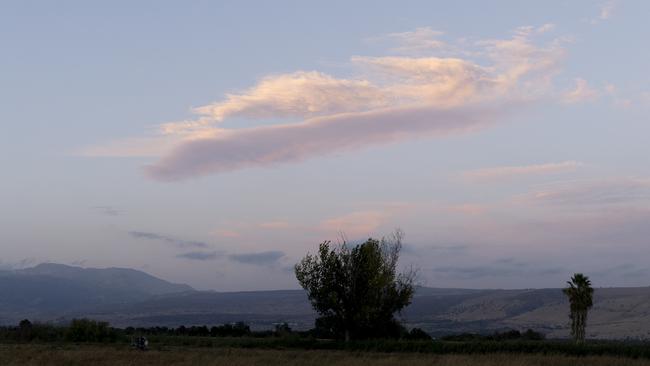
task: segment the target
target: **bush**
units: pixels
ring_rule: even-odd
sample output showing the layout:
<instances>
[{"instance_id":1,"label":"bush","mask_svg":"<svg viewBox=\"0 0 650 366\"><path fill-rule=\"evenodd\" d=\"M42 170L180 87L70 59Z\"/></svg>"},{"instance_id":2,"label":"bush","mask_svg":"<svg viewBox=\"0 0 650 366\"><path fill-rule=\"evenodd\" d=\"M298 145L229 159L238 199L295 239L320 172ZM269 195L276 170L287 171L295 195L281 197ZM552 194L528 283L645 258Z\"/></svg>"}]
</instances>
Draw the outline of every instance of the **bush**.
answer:
<instances>
[{"instance_id":1,"label":"bush","mask_svg":"<svg viewBox=\"0 0 650 366\"><path fill-rule=\"evenodd\" d=\"M545 335L541 333L533 331L531 328L522 333L517 330L510 330L502 332L496 332L491 335L485 335L470 333L462 333L460 334L441 337L441 340L445 341L464 342L489 341L514 341L518 340L535 341L545 340Z\"/></svg>"},{"instance_id":2,"label":"bush","mask_svg":"<svg viewBox=\"0 0 650 366\"><path fill-rule=\"evenodd\" d=\"M412 328L410 332L406 334L405 339L408 340L432 340L432 337L427 333L421 329L419 328Z\"/></svg>"},{"instance_id":3,"label":"bush","mask_svg":"<svg viewBox=\"0 0 650 366\"><path fill-rule=\"evenodd\" d=\"M66 334L66 340L74 342L114 342L117 338L117 333L111 328L107 322L104 322L87 319L73 319L68 328Z\"/></svg>"},{"instance_id":4,"label":"bush","mask_svg":"<svg viewBox=\"0 0 650 366\"><path fill-rule=\"evenodd\" d=\"M529 340L533 341L544 340L546 336L542 333L533 331L532 329L528 329L527 331L522 334L521 338L525 340Z\"/></svg>"},{"instance_id":5,"label":"bush","mask_svg":"<svg viewBox=\"0 0 650 366\"><path fill-rule=\"evenodd\" d=\"M235 337L241 337L252 334L251 333L250 327L246 324L242 322L238 322L234 324L226 324L219 326L213 326L210 330L210 336L217 337L228 337L226 336Z\"/></svg>"}]
</instances>

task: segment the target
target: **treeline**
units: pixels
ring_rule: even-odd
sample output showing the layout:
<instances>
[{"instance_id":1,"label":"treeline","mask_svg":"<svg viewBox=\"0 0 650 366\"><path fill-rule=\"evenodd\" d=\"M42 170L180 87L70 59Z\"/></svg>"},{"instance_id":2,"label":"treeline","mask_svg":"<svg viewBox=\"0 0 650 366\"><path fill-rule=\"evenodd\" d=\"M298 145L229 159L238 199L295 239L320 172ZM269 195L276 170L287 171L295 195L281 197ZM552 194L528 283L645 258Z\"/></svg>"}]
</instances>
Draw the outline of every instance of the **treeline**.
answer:
<instances>
[{"instance_id":1,"label":"treeline","mask_svg":"<svg viewBox=\"0 0 650 366\"><path fill-rule=\"evenodd\" d=\"M225 324L208 328L207 326L193 326L189 327L181 326L176 328L170 327L128 327L124 329L111 327L108 322L99 321L88 319L74 319L67 325L55 325L44 323L33 323L26 319L20 322L18 326L6 326L0 327L0 342L43 342L106 343L129 340L132 336L168 336L213 337L254 337L261 338L293 334L300 335L306 332L293 332L287 323L276 325L274 330L260 331L252 331L248 325L242 322L231 324Z\"/></svg>"},{"instance_id":2,"label":"treeline","mask_svg":"<svg viewBox=\"0 0 650 366\"><path fill-rule=\"evenodd\" d=\"M602 355L641 358L650 358L650 348L647 343L639 342L592 341L580 344L556 340L546 341L543 334L530 330L523 332L514 330L494 333L490 335L464 334L446 336L433 340L424 332L417 328L404 332L399 339L375 339L346 341L333 339L325 340L314 336L314 330L306 331L293 331L287 323L279 324L272 330L254 331L246 324L242 322L211 327L203 326L180 327L114 328L107 323L88 319L74 319L66 326L35 323L23 319L18 326L0 327L0 343L23 343L27 342L46 343L109 343L113 342L125 344L132 341L134 337L147 336L154 347L180 346L185 347L233 347L238 348L307 349L392 352L413 352L439 354L529 353L575 355L573 356Z\"/></svg>"},{"instance_id":3,"label":"treeline","mask_svg":"<svg viewBox=\"0 0 650 366\"><path fill-rule=\"evenodd\" d=\"M211 327L205 326L189 326L191 327L181 326L176 328L170 327L128 327L124 329L126 335L163 336L186 336L209 337L254 337L259 338L277 336L296 333L299 332L293 332L287 323L280 324L276 325L274 330L256 331L252 331L249 325L243 322L237 322L232 324L225 324Z\"/></svg>"},{"instance_id":4,"label":"treeline","mask_svg":"<svg viewBox=\"0 0 650 366\"><path fill-rule=\"evenodd\" d=\"M121 341L125 341L134 336L198 337L236 337L259 338L272 338L335 339L334 335L330 334L325 330L318 327L305 331L294 331L288 323L276 324L273 330L251 330L250 326L243 322L239 322L209 327L205 326L193 326L167 327L163 326L147 327L128 327L123 329L111 327L109 323L88 319L73 319L67 326L38 323L33 323L26 319L17 326L10 326L0 327L0 340L16 342L70 342L79 343L86 342L101 343ZM441 337L440 341L461 342L486 341L506 341L510 340L533 341L546 339L544 334L529 329L524 332L513 330L498 332L489 335L466 333ZM420 328L414 328L409 330L401 326L394 331L390 339L413 340L432 340L431 336Z\"/></svg>"},{"instance_id":5,"label":"treeline","mask_svg":"<svg viewBox=\"0 0 650 366\"><path fill-rule=\"evenodd\" d=\"M533 331L531 328L522 333L517 330L509 330L501 332L496 332L490 335L471 333L464 333L453 335L444 336L439 339L443 341L462 342L493 341L540 341L545 339L545 335L542 333Z\"/></svg>"},{"instance_id":6,"label":"treeline","mask_svg":"<svg viewBox=\"0 0 650 366\"><path fill-rule=\"evenodd\" d=\"M298 331L292 330L288 323L276 324L273 330L264 330L252 331L247 323L240 322L230 324L225 324L211 327L203 326L192 326L188 327L182 326L176 328L168 327L129 327L124 330L126 335L164 336L215 337L246 337L259 338L282 337L333 339L335 337L325 330L318 327L305 331ZM396 331L394 339L419 340L428 340L432 339L426 332L418 328L414 328L410 330L400 326Z\"/></svg>"},{"instance_id":7,"label":"treeline","mask_svg":"<svg viewBox=\"0 0 650 366\"><path fill-rule=\"evenodd\" d=\"M49 342L98 343L125 342L136 336L177 337L235 337L258 338L293 338L310 339L333 338L318 327L307 331L298 331L292 330L288 323L276 324L273 330L252 330L248 324L240 322L209 327L205 326L155 327L128 327L123 329L111 327L107 322L85 319L74 319L67 325L60 325L56 326L51 324L33 323L26 319L17 326L8 326L0 327L0 342ZM395 338L410 340L430 340L431 338L427 333L418 328L408 330L402 327Z\"/></svg>"},{"instance_id":8,"label":"treeline","mask_svg":"<svg viewBox=\"0 0 650 366\"><path fill-rule=\"evenodd\" d=\"M0 341L5 342L85 342L101 343L115 342L123 338L124 332L119 329L110 327L109 323L87 319L73 319L68 326L56 326L51 324L33 323L26 319L20 322L18 326L8 326L0 327Z\"/></svg>"}]
</instances>

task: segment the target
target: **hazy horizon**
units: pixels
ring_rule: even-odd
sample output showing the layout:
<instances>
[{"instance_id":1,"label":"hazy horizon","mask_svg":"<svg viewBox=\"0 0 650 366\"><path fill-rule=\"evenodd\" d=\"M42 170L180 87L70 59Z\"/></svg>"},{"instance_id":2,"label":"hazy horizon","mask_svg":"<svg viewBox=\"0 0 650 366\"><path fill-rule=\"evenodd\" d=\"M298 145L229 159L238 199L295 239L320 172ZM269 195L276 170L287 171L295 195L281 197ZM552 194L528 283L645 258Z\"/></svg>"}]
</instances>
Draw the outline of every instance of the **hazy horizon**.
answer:
<instances>
[{"instance_id":1,"label":"hazy horizon","mask_svg":"<svg viewBox=\"0 0 650 366\"><path fill-rule=\"evenodd\" d=\"M428 286L421 284L416 281L415 286L417 288L425 288L445 290L475 290L479 291L484 290L535 290L558 289L564 288L565 286L559 285L555 287L543 287L537 288L525 287L519 288L515 287L511 288L487 287L483 288L476 288L466 287L468 288L452 287ZM126 267L113 267L109 266L105 267L87 267L82 264L65 264L50 262L42 262L29 267L15 268L8 271L13 272L19 272L24 269L28 269L37 267L40 265L50 265L50 264L74 267L83 269L98 270L106 269L111 270L137 270L145 273L151 275L145 271ZM210 289L206 290L196 289L194 290L201 291L230 292L253 292L276 291L281 291L304 290L301 288L297 288L277 288L241 290L236 289L225 291L214 290ZM644 286L631 286L627 287L605 286L596 286L595 289L620 288L645 288L650 287L650 285ZM170 283L180 285L186 285L182 283L169 278L162 278L155 276L155 277Z\"/></svg>"},{"instance_id":2,"label":"hazy horizon","mask_svg":"<svg viewBox=\"0 0 650 366\"><path fill-rule=\"evenodd\" d=\"M650 172L647 160L650 155L650 48L643 46L650 31L650 3L642 1L558 1L534 3L512 1L443 3L423 1L401 3L378 1L312 3L235 1L137 2L116 1L111 3L6 1L0 7L0 37L4 51L0 63L2 189L0 219L0 269L23 268L46 262L83 266L135 268L172 282L221 291L298 289L292 266L324 240L340 241L342 232L352 243L389 234L398 227L406 233L400 264L418 268L422 286L442 288L560 288L574 272L585 272L596 287L650 286Z\"/></svg>"}]
</instances>

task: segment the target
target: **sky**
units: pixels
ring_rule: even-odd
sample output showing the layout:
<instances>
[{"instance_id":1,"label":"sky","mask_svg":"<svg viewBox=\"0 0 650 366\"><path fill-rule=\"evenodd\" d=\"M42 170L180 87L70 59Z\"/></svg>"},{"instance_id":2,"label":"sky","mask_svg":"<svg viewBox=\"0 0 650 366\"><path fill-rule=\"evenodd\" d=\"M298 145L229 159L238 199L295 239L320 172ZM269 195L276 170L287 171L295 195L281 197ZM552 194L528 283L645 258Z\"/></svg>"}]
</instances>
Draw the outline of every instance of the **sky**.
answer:
<instances>
[{"instance_id":1,"label":"sky","mask_svg":"<svg viewBox=\"0 0 650 366\"><path fill-rule=\"evenodd\" d=\"M337 1L317 2L295 1L0 1L0 250L0 269L16 269L47 261L89 267L130 267L201 289L224 291L298 288L292 266L324 240L357 242L386 235L399 227L405 234L400 266L418 269L418 283L430 287L513 288L561 287L573 272L585 272L597 287L650 285L650 51L650 1Z\"/></svg>"}]
</instances>

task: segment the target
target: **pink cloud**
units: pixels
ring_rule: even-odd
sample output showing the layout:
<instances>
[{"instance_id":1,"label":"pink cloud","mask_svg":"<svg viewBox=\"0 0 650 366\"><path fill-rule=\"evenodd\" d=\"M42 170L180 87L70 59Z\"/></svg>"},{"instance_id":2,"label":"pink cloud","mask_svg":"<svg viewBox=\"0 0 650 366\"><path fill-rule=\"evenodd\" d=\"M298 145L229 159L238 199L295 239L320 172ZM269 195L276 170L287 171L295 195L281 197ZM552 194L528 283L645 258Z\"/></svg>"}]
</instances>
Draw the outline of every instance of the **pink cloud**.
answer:
<instances>
[{"instance_id":1,"label":"pink cloud","mask_svg":"<svg viewBox=\"0 0 650 366\"><path fill-rule=\"evenodd\" d=\"M369 210L365 211L359 211L350 213L337 217L332 218L322 221L318 227L318 229L331 233L341 233L354 238L364 236L371 237L374 232L381 226L388 217L388 213L376 210Z\"/></svg>"},{"instance_id":2,"label":"pink cloud","mask_svg":"<svg viewBox=\"0 0 650 366\"><path fill-rule=\"evenodd\" d=\"M243 116L256 118L277 117L309 117L349 111L357 111L386 106L385 95L379 88L366 80L342 79L333 77L323 73L314 71L310 72L300 71L292 73L268 76L261 80L257 85L242 93L228 94L226 100L194 109L197 113L210 117L215 121L221 121L230 116Z\"/></svg>"},{"instance_id":3,"label":"pink cloud","mask_svg":"<svg viewBox=\"0 0 650 366\"><path fill-rule=\"evenodd\" d=\"M98 147L100 154L107 157L113 151L121 155L160 152L158 145L164 141L165 146L159 160L145 168L146 174L155 180L170 181L252 167L300 161L318 156L418 138L428 138L475 130L494 123L512 110L514 106L526 104L548 94L551 79L563 54L559 39L546 46L535 45L531 38L547 30L547 25L538 30L534 27L523 27L516 30L511 38L486 40L470 43L459 41L459 45L447 48L450 57L374 57L354 56L350 63L363 71L358 77L338 78L316 71L301 71L264 77L255 85L241 92L226 94L225 99L195 109L196 118L159 125L158 135L149 140L123 141ZM434 38L441 34L428 28L420 28L415 31L389 35L407 47L431 48L441 44ZM232 116L262 121L258 126L241 129L215 127Z\"/></svg>"},{"instance_id":4,"label":"pink cloud","mask_svg":"<svg viewBox=\"0 0 650 366\"><path fill-rule=\"evenodd\" d=\"M650 198L650 179L646 178L635 178L622 178L553 184L529 193L521 198L520 202L573 206L598 205L636 205L640 204L645 206Z\"/></svg>"},{"instance_id":5,"label":"pink cloud","mask_svg":"<svg viewBox=\"0 0 650 366\"><path fill-rule=\"evenodd\" d=\"M278 221L272 221L264 222L259 224L259 227L266 229L286 229L292 226L289 222L281 220L276 220Z\"/></svg>"},{"instance_id":6,"label":"pink cloud","mask_svg":"<svg viewBox=\"0 0 650 366\"><path fill-rule=\"evenodd\" d=\"M214 233L215 234L222 237L235 238L239 237L242 235L237 231L225 229L218 229L220 230L215 230Z\"/></svg>"},{"instance_id":7,"label":"pink cloud","mask_svg":"<svg viewBox=\"0 0 650 366\"><path fill-rule=\"evenodd\" d=\"M572 172L585 164L575 161L563 161L565 162L539 164L516 166L506 166L485 168L464 172L463 177L473 180L487 180L508 179L516 177L531 175L558 174L558 173Z\"/></svg>"},{"instance_id":8,"label":"pink cloud","mask_svg":"<svg viewBox=\"0 0 650 366\"><path fill-rule=\"evenodd\" d=\"M467 215L479 215L485 213L487 208L485 205L468 203L463 204L453 205L447 207L447 210L454 213L459 213Z\"/></svg>"},{"instance_id":9,"label":"pink cloud","mask_svg":"<svg viewBox=\"0 0 650 366\"><path fill-rule=\"evenodd\" d=\"M356 150L370 146L395 142L421 137L440 136L474 130L494 122L504 113L496 107L481 107L458 109L438 109L430 107L413 107L386 109L368 112L341 114L331 117L319 117L297 124L266 126L234 130L220 137L193 140L185 142L154 164L146 167L146 174L151 178L162 181L175 181L191 177L223 172L254 166L266 166L274 164L299 161L312 157L344 151Z\"/></svg>"},{"instance_id":10,"label":"pink cloud","mask_svg":"<svg viewBox=\"0 0 650 366\"><path fill-rule=\"evenodd\" d=\"M565 93L563 96L563 102L570 104L596 100L601 94L598 90L593 88L589 86L587 81L578 77L575 81L576 85L574 89Z\"/></svg>"}]
</instances>

